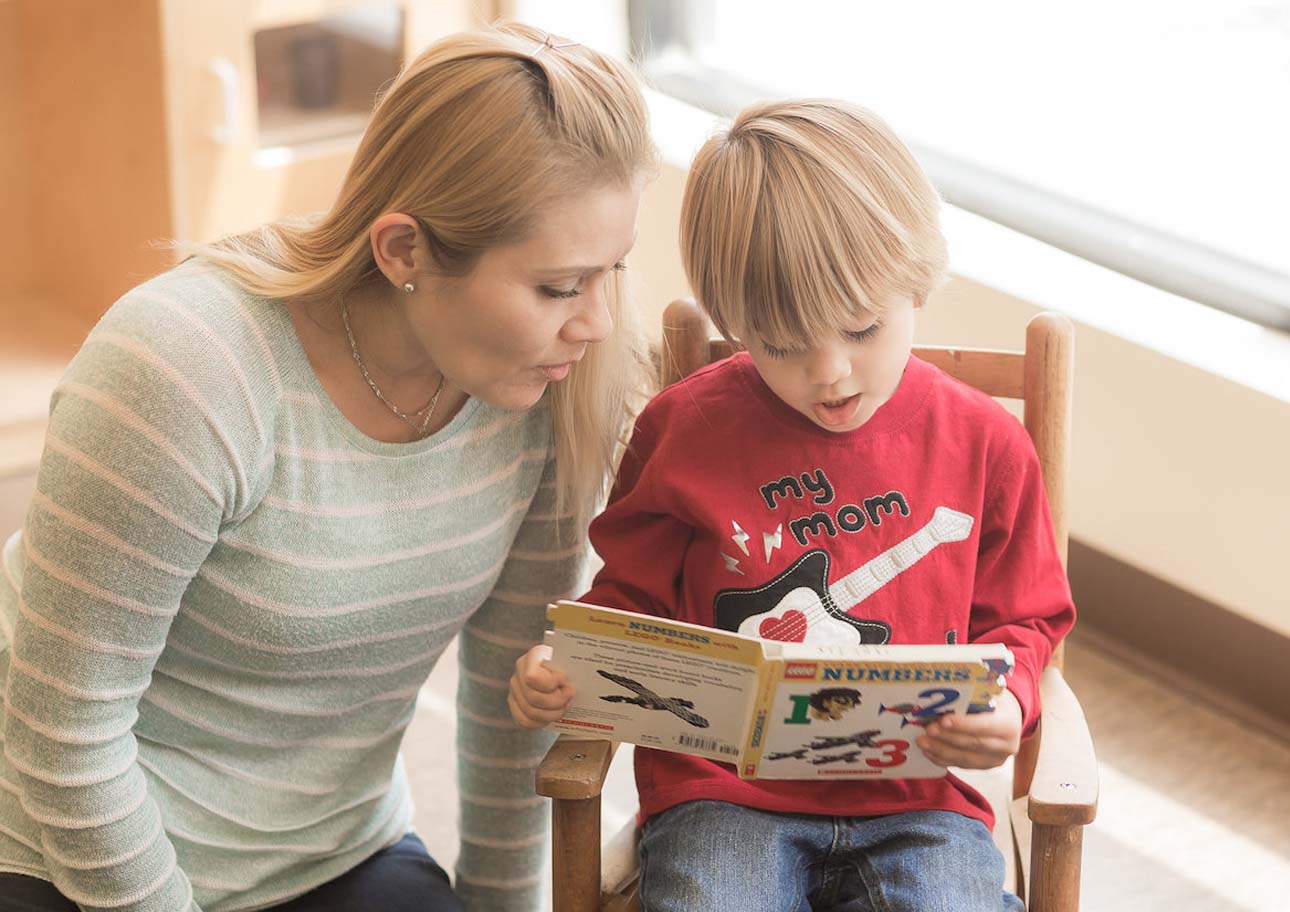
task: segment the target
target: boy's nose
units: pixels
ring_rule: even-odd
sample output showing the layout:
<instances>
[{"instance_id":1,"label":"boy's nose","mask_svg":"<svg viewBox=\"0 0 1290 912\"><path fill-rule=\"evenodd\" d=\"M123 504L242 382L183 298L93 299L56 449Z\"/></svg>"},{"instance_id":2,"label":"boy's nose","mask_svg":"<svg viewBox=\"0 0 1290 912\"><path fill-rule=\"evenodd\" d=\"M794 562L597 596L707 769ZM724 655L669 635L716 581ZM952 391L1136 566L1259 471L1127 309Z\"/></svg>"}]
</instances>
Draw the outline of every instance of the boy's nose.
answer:
<instances>
[{"instance_id":1,"label":"boy's nose","mask_svg":"<svg viewBox=\"0 0 1290 912\"><path fill-rule=\"evenodd\" d=\"M840 347L826 344L813 350L806 365L807 380L811 385L825 387L833 385L847 378L851 373L850 359Z\"/></svg>"}]
</instances>

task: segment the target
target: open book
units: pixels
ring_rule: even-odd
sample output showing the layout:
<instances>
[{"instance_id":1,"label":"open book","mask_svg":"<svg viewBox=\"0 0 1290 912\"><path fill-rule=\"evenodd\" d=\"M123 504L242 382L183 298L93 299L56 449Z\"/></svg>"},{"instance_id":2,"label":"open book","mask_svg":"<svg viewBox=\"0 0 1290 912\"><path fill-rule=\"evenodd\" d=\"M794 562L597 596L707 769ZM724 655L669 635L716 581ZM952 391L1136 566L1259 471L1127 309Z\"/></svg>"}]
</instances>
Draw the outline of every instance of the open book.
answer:
<instances>
[{"instance_id":1,"label":"open book","mask_svg":"<svg viewBox=\"0 0 1290 912\"><path fill-rule=\"evenodd\" d=\"M956 645L815 645L774 641L577 602L563 601L547 607L553 627L545 636L554 653L551 665L568 675L577 695L563 718L552 726L557 730L694 755L734 764L741 778L788 779L855 777L936 778L947 772L927 759L915 743L925 726L943 715L991 711L1013 665L1012 653L1002 644Z\"/></svg>"}]
</instances>

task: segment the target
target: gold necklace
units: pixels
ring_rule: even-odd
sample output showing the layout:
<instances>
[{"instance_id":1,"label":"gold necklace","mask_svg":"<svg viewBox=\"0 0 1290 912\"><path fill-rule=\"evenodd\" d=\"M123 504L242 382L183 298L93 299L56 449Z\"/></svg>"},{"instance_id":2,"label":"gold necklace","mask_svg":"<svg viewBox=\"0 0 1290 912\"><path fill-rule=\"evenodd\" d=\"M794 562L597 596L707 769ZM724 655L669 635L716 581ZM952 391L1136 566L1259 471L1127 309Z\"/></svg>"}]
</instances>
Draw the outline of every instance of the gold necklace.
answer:
<instances>
[{"instance_id":1,"label":"gold necklace","mask_svg":"<svg viewBox=\"0 0 1290 912\"><path fill-rule=\"evenodd\" d=\"M347 304L342 300L341 305L342 317L351 350L352 356L369 387L378 399L396 416L417 431L419 437L425 437L427 429L432 419L443 388L445 379L442 373L436 389L428 403L420 409L411 413L406 413L389 401L372 378L360 355L356 340L350 325Z\"/></svg>"}]
</instances>

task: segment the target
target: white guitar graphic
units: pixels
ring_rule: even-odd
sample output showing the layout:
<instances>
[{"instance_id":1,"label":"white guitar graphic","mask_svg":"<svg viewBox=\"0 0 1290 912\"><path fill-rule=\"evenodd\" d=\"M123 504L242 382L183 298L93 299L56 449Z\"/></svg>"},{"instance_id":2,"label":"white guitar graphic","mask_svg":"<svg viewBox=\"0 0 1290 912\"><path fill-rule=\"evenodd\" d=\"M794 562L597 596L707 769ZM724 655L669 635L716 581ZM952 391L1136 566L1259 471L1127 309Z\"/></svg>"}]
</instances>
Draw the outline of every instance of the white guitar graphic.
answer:
<instances>
[{"instance_id":1,"label":"white guitar graphic","mask_svg":"<svg viewBox=\"0 0 1290 912\"><path fill-rule=\"evenodd\" d=\"M828 583L829 553L819 548L806 553L770 582L757 588L721 590L714 600L714 619L718 628L767 639L821 644L826 643L853 645L886 643L891 635L889 624L853 617L846 613L941 544L967 539L975 522L971 516L943 506L937 508L927 525L831 585Z\"/></svg>"}]
</instances>

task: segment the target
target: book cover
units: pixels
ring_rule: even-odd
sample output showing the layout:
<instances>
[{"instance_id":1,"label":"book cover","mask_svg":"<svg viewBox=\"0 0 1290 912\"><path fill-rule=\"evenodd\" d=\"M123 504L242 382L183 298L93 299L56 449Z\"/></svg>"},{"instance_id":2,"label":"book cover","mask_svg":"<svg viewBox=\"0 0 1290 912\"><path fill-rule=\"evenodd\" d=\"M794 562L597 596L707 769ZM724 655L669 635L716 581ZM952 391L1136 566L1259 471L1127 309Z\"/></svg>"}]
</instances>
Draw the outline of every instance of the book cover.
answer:
<instances>
[{"instance_id":1,"label":"book cover","mask_svg":"<svg viewBox=\"0 0 1290 912\"><path fill-rule=\"evenodd\" d=\"M763 736L752 741L739 772L744 778L933 778L945 775L946 769L929 761L915 743L925 727L945 715L991 711L1014 661L1004 645L803 647L798 644L765 643L774 685L764 708Z\"/></svg>"},{"instance_id":2,"label":"book cover","mask_svg":"<svg viewBox=\"0 0 1290 912\"><path fill-rule=\"evenodd\" d=\"M945 775L945 769L930 762L914 743L924 727L945 714L990 711L1012 665L1012 654L1001 644L938 646L820 646L772 641L613 609L566 601L549 606L551 664L567 675L577 695L563 718L552 726L558 731L590 735L732 763L742 778L933 777Z\"/></svg>"},{"instance_id":3,"label":"book cover","mask_svg":"<svg viewBox=\"0 0 1290 912\"><path fill-rule=\"evenodd\" d=\"M561 602L548 607L548 618L554 626L545 639L555 653L551 664L566 673L577 695L563 718L552 726L555 730L607 738L734 763L746 742L746 722L752 711L765 658L757 640L722 631L573 602Z\"/></svg>"}]
</instances>

